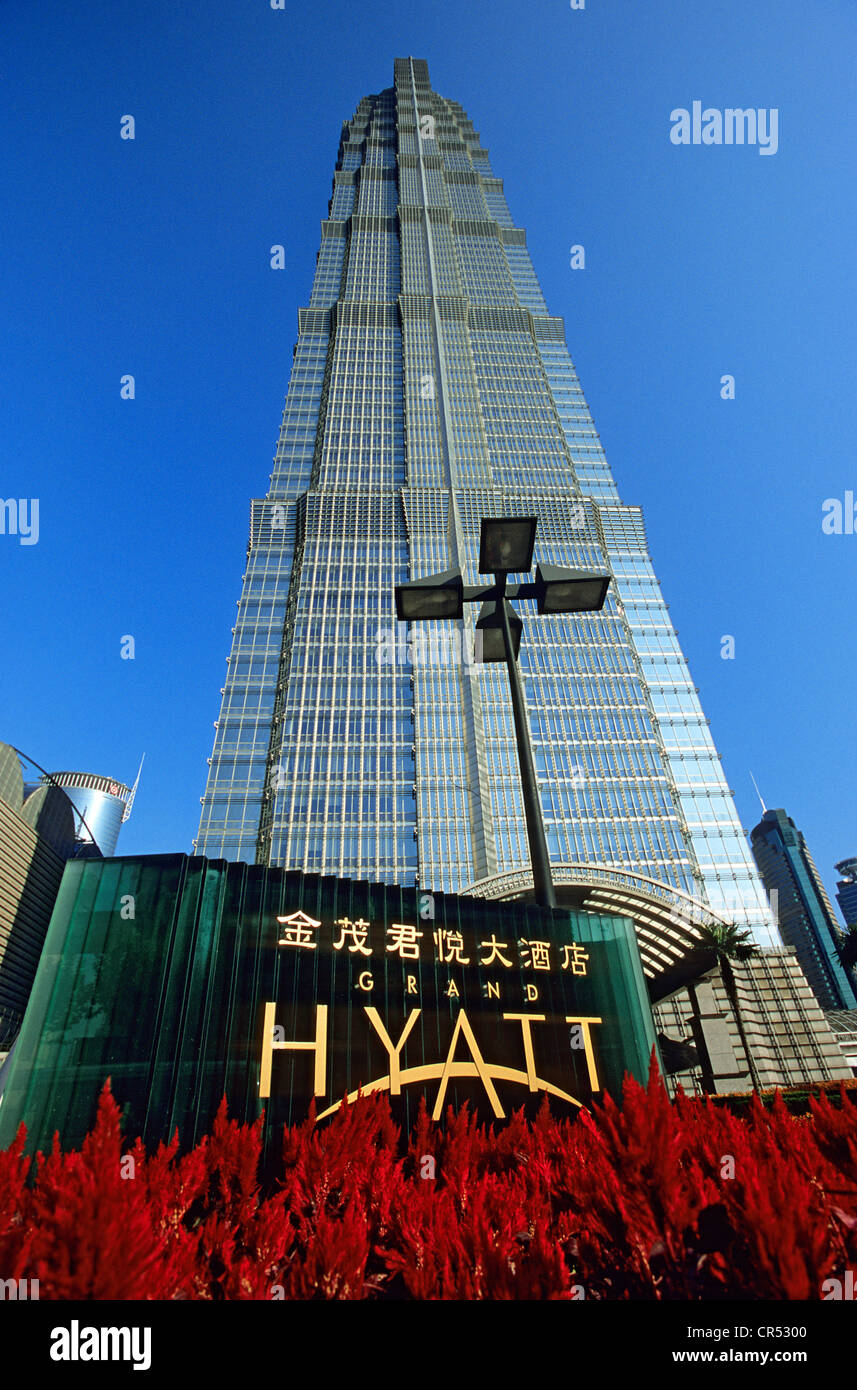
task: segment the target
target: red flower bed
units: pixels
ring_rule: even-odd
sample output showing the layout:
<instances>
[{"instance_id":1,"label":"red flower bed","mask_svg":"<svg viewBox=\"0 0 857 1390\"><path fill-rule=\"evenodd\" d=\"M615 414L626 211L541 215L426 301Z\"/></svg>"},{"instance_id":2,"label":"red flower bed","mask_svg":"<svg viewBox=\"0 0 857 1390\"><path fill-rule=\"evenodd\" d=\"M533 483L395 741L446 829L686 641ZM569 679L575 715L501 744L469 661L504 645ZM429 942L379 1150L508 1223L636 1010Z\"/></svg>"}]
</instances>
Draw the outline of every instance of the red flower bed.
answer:
<instances>
[{"instance_id":1,"label":"red flower bed","mask_svg":"<svg viewBox=\"0 0 857 1390\"><path fill-rule=\"evenodd\" d=\"M820 1299L823 1281L857 1265L857 1106L843 1088L835 1110L822 1095L806 1117L792 1117L779 1099L767 1111L755 1100L744 1118L696 1097L670 1101L654 1068L647 1089L627 1079L620 1109L610 1098L572 1120L556 1120L545 1105L533 1123L517 1115L501 1129L479 1125L465 1109L435 1126L424 1111L405 1146L384 1097L364 1097L318 1129L313 1118L285 1133L283 1174L274 1192L259 1188L260 1124L239 1126L220 1109L210 1136L184 1155L175 1140L148 1156L139 1141L123 1155L118 1110L106 1084L94 1128L79 1152L39 1155L31 1184L23 1132L0 1158L0 1279L39 1278L42 1299L712 1299Z\"/></svg>"}]
</instances>

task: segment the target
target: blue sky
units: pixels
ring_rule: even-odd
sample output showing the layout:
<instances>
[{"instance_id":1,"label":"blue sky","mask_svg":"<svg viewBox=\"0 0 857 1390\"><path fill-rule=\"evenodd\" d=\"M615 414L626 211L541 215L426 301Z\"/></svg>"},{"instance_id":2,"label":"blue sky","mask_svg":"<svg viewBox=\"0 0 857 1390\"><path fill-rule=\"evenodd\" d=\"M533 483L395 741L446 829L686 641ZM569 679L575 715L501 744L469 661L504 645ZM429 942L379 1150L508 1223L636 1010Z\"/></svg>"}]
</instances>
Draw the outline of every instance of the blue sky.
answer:
<instances>
[{"instance_id":1,"label":"blue sky","mask_svg":"<svg viewBox=\"0 0 857 1390\"><path fill-rule=\"evenodd\" d=\"M855 267L857 10L851 0L727 0L714 8L673 0L588 0L582 12L565 3L304 4L241 0L209 5L5 2L0 13L0 132L7 157L2 199L2 497L39 498L39 543L0 534L0 734L51 769L78 767L131 780L142 752L148 755L137 806L119 841L124 854L191 849L246 550L249 497L265 495L296 331L296 309L307 302L341 126L363 95L390 86L396 55L427 58L434 89L462 103L482 136L528 244L551 312L565 317L568 342L624 500L643 505L654 562L746 829L759 819L750 768L770 806L784 806L803 830L830 889L835 859L857 852L854 719L857 672L853 622L857 535L822 533L822 502L857 489ZM670 111L692 105L778 108L779 150L671 144ZM285 244L286 269L270 270L269 247ZM569 247L585 245L586 270L570 270ZM136 400L120 400L122 374L135 375ZM122 115L135 115L136 140L120 140ZM735 400L720 399L720 378L735 376ZM123 635L135 636L135 660L120 659ZM735 659L720 658L723 636L735 637Z\"/></svg>"}]
</instances>

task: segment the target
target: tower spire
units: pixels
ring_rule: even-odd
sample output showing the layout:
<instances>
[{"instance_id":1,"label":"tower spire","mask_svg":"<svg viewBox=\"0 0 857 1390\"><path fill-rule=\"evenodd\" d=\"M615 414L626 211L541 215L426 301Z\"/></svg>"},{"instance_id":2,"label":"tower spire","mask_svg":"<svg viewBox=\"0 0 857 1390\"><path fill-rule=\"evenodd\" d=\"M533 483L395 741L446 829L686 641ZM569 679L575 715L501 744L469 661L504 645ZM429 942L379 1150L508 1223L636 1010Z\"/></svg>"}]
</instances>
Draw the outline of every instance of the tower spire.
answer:
<instances>
[{"instance_id":1,"label":"tower spire","mask_svg":"<svg viewBox=\"0 0 857 1390\"><path fill-rule=\"evenodd\" d=\"M754 786L756 793L759 798L763 813L768 809L762 797L755 779L751 771L749 774Z\"/></svg>"},{"instance_id":2,"label":"tower spire","mask_svg":"<svg viewBox=\"0 0 857 1390\"><path fill-rule=\"evenodd\" d=\"M142 770L143 763L145 756L145 752L141 758L140 766L123 814L122 823L128 820L131 814Z\"/></svg>"}]
</instances>

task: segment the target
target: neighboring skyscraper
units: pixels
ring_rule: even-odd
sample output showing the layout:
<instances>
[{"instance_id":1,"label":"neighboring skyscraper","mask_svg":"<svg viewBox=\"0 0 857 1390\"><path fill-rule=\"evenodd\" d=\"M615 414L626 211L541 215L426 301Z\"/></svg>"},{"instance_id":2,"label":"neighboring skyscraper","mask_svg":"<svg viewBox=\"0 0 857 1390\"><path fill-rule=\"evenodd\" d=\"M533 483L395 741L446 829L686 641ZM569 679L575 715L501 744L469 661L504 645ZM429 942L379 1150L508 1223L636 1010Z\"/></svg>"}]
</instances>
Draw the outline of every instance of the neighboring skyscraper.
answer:
<instances>
[{"instance_id":1,"label":"neighboring skyscraper","mask_svg":"<svg viewBox=\"0 0 857 1390\"><path fill-rule=\"evenodd\" d=\"M776 890L779 928L784 941L795 951L807 981L824 1010L854 1009L857 1005L853 982L839 960L836 949L840 934L833 909L803 835L783 809L765 810L760 822L751 832L752 851L769 894Z\"/></svg>"},{"instance_id":2,"label":"neighboring skyscraper","mask_svg":"<svg viewBox=\"0 0 857 1390\"><path fill-rule=\"evenodd\" d=\"M52 773L41 780L62 787L78 814L78 837L82 844L78 853L94 852L109 857L115 854L120 828L130 814L137 783L133 789L113 779L94 774L73 771Z\"/></svg>"},{"instance_id":3,"label":"neighboring skyscraper","mask_svg":"<svg viewBox=\"0 0 857 1390\"><path fill-rule=\"evenodd\" d=\"M836 898L846 926L857 923L857 858L849 858L839 862L835 866L837 873L841 875L841 880L837 884Z\"/></svg>"},{"instance_id":4,"label":"neighboring skyscraper","mask_svg":"<svg viewBox=\"0 0 857 1390\"><path fill-rule=\"evenodd\" d=\"M780 945L705 719L652 569L641 512L619 498L565 342L563 321L548 312L528 254L525 233L512 222L500 180L462 107L432 92L425 61L398 59L394 87L363 99L343 131L309 307L299 311L299 334L268 496L252 502L248 557L197 842L201 854L438 890L487 892L503 873L526 870L529 862L505 669L471 664L473 613L462 624L456 653L439 625L427 658L413 661L394 617L393 584L458 565L474 583L481 517L537 514L537 560L613 573L606 608L597 614L536 618L524 610L523 672L551 860L560 883L612 872L656 895L673 888L750 928L761 945Z\"/></svg>"},{"instance_id":5,"label":"neighboring skyscraper","mask_svg":"<svg viewBox=\"0 0 857 1390\"><path fill-rule=\"evenodd\" d=\"M110 779L84 773L48 773L9 744L0 743L0 1053L13 1040L22 1023L66 861L73 858L96 858L113 856L121 823L130 814L137 783L132 790ZM24 765L29 769L25 780Z\"/></svg>"},{"instance_id":6,"label":"neighboring skyscraper","mask_svg":"<svg viewBox=\"0 0 857 1390\"><path fill-rule=\"evenodd\" d=\"M75 852L76 839L73 807L61 789L46 784L27 794L20 758L12 746L0 742L0 1054L6 1050L19 1031L42 950L44 939L66 862Z\"/></svg>"}]
</instances>

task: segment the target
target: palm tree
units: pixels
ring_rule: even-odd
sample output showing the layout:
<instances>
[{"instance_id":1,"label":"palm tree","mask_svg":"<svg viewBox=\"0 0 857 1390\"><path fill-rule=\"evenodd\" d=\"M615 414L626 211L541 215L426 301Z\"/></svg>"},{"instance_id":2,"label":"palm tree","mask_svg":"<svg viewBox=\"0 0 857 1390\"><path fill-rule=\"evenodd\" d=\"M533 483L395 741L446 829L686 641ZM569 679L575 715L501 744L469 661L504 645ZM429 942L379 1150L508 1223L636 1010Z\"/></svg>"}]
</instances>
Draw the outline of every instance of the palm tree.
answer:
<instances>
[{"instance_id":1,"label":"palm tree","mask_svg":"<svg viewBox=\"0 0 857 1390\"><path fill-rule=\"evenodd\" d=\"M845 971L853 990L857 995L857 979L855 979L855 967L857 967L857 921L846 926L844 933L837 933L835 948L839 959Z\"/></svg>"},{"instance_id":2,"label":"palm tree","mask_svg":"<svg viewBox=\"0 0 857 1390\"><path fill-rule=\"evenodd\" d=\"M839 934L837 948L837 953L843 966L847 970L852 970L857 964L857 921L847 926L844 933Z\"/></svg>"},{"instance_id":3,"label":"palm tree","mask_svg":"<svg viewBox=\"0 0 857 1390\"><path fill-rule=\"evenodd\" d=\"M745 961L758 954L760 948L753 941L750 931L726 924L717 924L700 928L701 944L714 953L724 987L732 1007L743 1049L748 1063L753 1090L760 1091L759 1080L754 1061L747 1041L745 1027L737 992L737 986L732 961Z\"/></svg>"}]
</instances>

